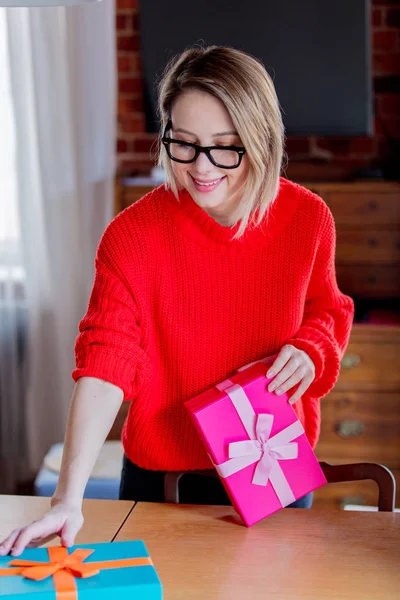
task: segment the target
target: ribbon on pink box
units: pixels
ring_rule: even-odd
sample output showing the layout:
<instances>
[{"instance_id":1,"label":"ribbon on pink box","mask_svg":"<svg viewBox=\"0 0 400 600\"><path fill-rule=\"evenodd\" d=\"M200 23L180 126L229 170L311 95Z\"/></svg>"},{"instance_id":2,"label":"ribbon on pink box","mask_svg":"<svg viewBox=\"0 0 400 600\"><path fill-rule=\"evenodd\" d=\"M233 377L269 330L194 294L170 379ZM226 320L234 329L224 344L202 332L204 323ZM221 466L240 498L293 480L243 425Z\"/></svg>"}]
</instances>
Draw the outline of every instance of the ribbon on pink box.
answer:
<instances>
[{"instance_id":1,"label":"ribbon on pink box","mask_svg":"<svg viewBox=\"0 0 400 600\"><path fill-rule=\"evenodd\" d=\"M304 429L299 421L293 423L270 438L274 415L265 413L256 414L244 389L239 384L233 384L229 379L216 386L220 391L224 391L230 398L250 439L229 443L229 460L214 466L221 477L226 478L251 465L257 463L252 481L254 485L266 486L270 482L282 506L287 506L296 500L294 495L279 463L280 460L290 460L298 458L298 443L292 441L304 433Z\"/></svg>"}]
</instances>

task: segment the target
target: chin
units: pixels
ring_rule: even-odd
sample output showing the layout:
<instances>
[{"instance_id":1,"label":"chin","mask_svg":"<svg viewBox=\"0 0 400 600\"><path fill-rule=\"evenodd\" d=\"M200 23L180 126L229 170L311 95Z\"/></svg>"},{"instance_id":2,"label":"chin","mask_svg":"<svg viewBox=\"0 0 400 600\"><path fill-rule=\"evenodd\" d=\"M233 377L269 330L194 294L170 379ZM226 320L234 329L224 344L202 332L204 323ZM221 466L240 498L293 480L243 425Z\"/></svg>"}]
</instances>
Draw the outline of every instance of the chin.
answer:
<instances>
[{"instance_id":1,"label":"chin","mask_svg":"<svg viewBox=\"0 0 400 600\"><path fill-rule=\"evenodd\" d=\"M192 197L199 206L206 209L206 208L215 209L219 207L224 205L224 198L218 197L219 196L212 197L212 194L204 194L198 193L195 189L189 190Z\"/></svg>"}]
</instances>

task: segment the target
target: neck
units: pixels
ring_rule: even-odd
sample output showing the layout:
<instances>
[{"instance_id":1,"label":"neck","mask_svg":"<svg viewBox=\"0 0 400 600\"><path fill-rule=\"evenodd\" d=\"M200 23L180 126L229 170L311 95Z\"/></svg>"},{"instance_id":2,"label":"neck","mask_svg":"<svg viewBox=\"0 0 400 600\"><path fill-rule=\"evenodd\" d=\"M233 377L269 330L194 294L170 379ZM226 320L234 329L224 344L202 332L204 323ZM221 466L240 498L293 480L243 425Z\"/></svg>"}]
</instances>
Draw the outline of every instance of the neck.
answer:
<instances>
[{"instance_id":1,"label":"neck","mask_svg":"<svg viewBox=\"0 0 400 600\"><path fill-rule=\"evenodd\" d=\"M234 219L232 214L227 214L226 211L218 211L218 209L203 209L207 214L219 224L224 227L233 227L236 223Z\"/></svg>"},{"instance_id":2,"label":"neck","mask_svg":"<svg viewBox=\"0 0 400 600\"><path fill-rule=\"evenodd\" d=\"M228 199L223 205L218 206L209 208L205 207L203 209L207 214L219 224L224 227L231 227L235 226L240 219L240 216L238 219L238 210L240 205L241 195L239 189L235 194Z\"/></svg>"}]
</instances>

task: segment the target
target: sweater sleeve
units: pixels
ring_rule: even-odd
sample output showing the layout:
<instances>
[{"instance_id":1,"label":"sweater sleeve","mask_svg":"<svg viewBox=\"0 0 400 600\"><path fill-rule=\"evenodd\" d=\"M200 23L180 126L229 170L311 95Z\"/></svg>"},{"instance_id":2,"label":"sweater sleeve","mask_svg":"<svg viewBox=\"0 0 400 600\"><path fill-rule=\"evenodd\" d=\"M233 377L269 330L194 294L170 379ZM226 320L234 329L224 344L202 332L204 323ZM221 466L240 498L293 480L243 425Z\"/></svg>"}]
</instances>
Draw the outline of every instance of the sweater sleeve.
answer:
<instances>
[{"instance_id":1,"label":"sweater sleeve","mask_svg":"<svg viewBox=\"0 0 400 600\"><path fill-rule=\"evenodd\" d=\"M111 244L107 245L107 240L103 238L98 250L95 263L95 278L86 314L79 324L79 334L76 340L75 349L76 368L71 375L75 381L84 376L95 377L109 382L121 388L124 393L124 400L129 400L135 397L137 370L144 360L144 352L141 346L141 332L137 304L116 260L111 258L113 254Z\"/></svg>"},{"instance_id":2,"label":"sweater sleeve","mask_svg":"<svg viewBox=\"0 0 400 600\"><path fill-rule=\"evenodd\" d=\"M320 398L326 395L334 386L339 376L340 362L349 340L354 314L354 304L352 299L340 292L336 281L335 265L336 236L334 220L328 207L324 205L321 233L316 251L314 265L307 292L302 323L297 333L288 343L307 353L315 365L315 378L305 395L314 398Z\"/></svg>"}]
</instances>

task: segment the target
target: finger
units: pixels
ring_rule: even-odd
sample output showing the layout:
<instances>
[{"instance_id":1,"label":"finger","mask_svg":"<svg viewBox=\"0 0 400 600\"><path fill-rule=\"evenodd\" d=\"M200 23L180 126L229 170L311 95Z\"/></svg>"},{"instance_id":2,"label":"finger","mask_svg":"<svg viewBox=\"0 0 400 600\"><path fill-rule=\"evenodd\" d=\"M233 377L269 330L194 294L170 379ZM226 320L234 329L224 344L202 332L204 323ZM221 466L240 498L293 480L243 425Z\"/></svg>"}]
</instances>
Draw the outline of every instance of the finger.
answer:
<instances>
[{"instance_id":1,"label":"finger","mask_svg":"<svg viewBox=\"0 0 400 600\"><path fill-rule=\"evenodd\" d=\"M271 392L275 390L279 387L280 388L283 384L285 382L291 377L300 366L298 359L294 357L292 357L282 370L281 370L269 384L267 389Z\"/></svg>"},{"instance_id":2,"label":"finger","mask_svg":"<svg viewBox=\"0 0 400 600\"><path fill-rule=\"evenodd\" d=\"M290 398L289 401L290 404L293 404L299 400L310 386L313 380L313 376L308 378L307 377L302 380L302 381L298 388Z\"/></svg>"},{"instance_id":3,"label":"finger","mask_svg":"<svg viewBox=\"0 0 400 600\"><path fill-rule=\"evenodd\" d=\"M65 547L71 547L74 543L75 537L81 527L75 523L69 523L68 519L61 531L61 544Z\"/></svg>"},{"instance_id":4,"label":"finger","mask_svg":"<svg viewBox=\"0 0 400 600\"><path fill-rule=\"evenodd\" d=\"M275 391L276 395L282 395L303 380L306 372L304 367L300 367L295 370L291 376L287 378L284 382L279 385Z\"/></svg>"},{"instance_id":5,"label":"finger","mask_svg":"<svg viewBox=\"0 0 400 600\"><path fill-rule=\"evenodd\" d=\"M32 539L30 543L28 543L26 547L29 548L36 548L45 544L55 539L60 534L56 533L54 533L44 537L36 538Z\"/></svg>"},{"instance_id":6,"label":"finger","mask_svg":"<svg viewBox=\"0 0 400 600\"><path fill-rule=\"evenodd\" d=\"M282 348L272 365L269 369L267 373L267 377L270 378L274 377L285 365L290 359L294 350L295 349L288 345Z\"/></svg>"},{"instance_id":7,"label":"finger","mask_svg":"<svg viewBox=\"0 0 400 600\"><path fill-rule=\"evenodd\" d=\"M11 552L12 556L18 556L32 540L36 541L48 536L49 535L57 532L61 528L56 526L56 524L53 519L48 519L44 518L29 525L22 529L13 546Z\"/></svg>"},{"instance_id":8,"label":"finger","mask_svg":"<svg viewBox=\"0 0 400 600\"><path fill-rule=\"evenodd\" d=\"M15 540L19 534L21 530L21 528L20 528L13 530L9 536L0 544L0 556L2 556L7 555L10 551L13 545Z\"/></svg>"}]
</instances>

